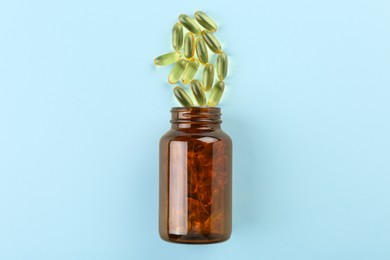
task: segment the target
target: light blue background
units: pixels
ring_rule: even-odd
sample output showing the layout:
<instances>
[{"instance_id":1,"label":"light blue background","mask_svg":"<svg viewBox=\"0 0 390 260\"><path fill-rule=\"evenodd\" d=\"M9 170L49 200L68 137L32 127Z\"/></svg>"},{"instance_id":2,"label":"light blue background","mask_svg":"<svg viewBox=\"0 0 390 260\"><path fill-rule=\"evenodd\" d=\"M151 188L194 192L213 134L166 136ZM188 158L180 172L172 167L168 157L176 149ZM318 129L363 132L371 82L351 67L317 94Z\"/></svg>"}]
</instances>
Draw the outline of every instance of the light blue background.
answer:
<instances>
[{"instance_id":1,"label":"light blue background","mask_svg":"<svg viewBox=\"0 0 390 260\"><path fill-rule=\"evenodd\" d=\"M317 1L159 1L18 1L0 1L0 259L116 259L320 259L390 259L390 1L348 1L329 0ZM169 108L176 105L166 79L169 68L156 69L152 64L154 57L170 50L170 30L180 13L190 14L199 9L209 13L220 25L218 36L231 59L230 75L226 81L228 89L222 103L224 128L234 140L234 230L231 240L222 244L195 246L171 244L160 240L157 230L158 204L158 140L169 127Z\"/></svg>"}]
</instances>

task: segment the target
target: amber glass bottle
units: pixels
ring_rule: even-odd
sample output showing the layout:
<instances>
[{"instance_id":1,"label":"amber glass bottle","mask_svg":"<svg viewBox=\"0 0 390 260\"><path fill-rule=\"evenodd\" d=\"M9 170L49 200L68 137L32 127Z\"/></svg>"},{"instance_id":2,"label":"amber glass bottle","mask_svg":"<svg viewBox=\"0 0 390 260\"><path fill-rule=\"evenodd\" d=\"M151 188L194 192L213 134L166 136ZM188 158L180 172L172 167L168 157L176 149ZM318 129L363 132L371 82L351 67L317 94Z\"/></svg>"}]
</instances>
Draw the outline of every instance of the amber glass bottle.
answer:
<instances>
[{"instance_id":1,"label":"amber glass bottle","mask_svg":"<svg viewBox=\"0 0 390 260\"><path fill-rule=\"evenodd\" d=\"M197 244L221 242L229 239L232 227L232 142L229 136L221 130L221 109L214 107L177 107L171 109L171 129L160 139L159 214L159 231L161 238L167 241L181 243Z\"/></svg>"}]
</instances>

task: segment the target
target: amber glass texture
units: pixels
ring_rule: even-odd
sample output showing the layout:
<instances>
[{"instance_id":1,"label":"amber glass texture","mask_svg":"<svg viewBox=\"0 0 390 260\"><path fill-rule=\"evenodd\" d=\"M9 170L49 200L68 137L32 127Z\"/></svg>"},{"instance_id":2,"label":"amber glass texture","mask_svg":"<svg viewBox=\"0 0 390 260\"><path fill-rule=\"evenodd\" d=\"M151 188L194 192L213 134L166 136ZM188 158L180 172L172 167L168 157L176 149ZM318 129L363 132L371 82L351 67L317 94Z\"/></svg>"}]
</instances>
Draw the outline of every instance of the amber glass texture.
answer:
<instances>
[{"instance_id":1,"label":"amber glass texture","mask_svg":"<svg viewBox=\"0 0 390 260\"><path fill-rule=\"evenodd\" d=\"M221 109L216 107L194 107L188 108L176 107L171 109L171 129L160 139L159 190L159 232L162 239L171 242L194 244L214 243L224 241L230 238L232 227L232 142L230 138L221 128Z\"/></svg>"}]
</instances>

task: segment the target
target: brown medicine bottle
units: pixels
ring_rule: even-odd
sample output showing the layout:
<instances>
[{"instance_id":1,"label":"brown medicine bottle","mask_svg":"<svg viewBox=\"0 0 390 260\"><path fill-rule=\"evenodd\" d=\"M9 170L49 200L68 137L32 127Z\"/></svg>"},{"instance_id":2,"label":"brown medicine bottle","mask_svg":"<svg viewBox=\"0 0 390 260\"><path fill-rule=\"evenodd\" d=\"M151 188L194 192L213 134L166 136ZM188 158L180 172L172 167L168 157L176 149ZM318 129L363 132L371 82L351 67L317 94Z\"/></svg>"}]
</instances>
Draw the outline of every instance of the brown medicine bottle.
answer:
<instances>
[{"instance_id":1,"label":"brown medicine bottle","mask_svg":"<svg viewBox=\"0 0 390 260\"><path fill-rule=\"evenodd\" d=\"M159 192L159 232L162 239L171 242L195 244L222 242L230 238L232 227L232 142L230 138L221 128L221 109L216 107L176 107L171 109L171 129L160 139Z\"/></svg>"}]
</instances>

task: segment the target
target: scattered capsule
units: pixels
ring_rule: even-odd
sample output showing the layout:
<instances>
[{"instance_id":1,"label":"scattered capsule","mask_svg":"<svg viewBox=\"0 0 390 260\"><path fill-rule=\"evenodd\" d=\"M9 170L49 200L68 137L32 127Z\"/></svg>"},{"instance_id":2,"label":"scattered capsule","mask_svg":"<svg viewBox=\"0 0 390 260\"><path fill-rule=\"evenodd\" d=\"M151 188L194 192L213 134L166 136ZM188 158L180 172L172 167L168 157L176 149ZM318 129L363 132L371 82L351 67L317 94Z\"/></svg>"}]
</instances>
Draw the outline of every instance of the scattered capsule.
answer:
<instances>
[{"instance_id":1,"label":"scattered capsule","mask_svg":"<svg viewBox=\"0 0 390 260\"><path fill-rule=\"evenodd\" d=\"M177 22L174 26L172 30L172 45L173 49L179 52L182 47L183 43L183 27L181 23Z\"/></svg>"},{"instance_id":2,"label":"scattered capsule","mask_svg":"<svg viewBox=\"0 0 390 260\"><path fill-rule=\"evenodd\" d=\"M217 61L217 73L218 77L220 80L224 80L226 78L228 70L228 56L223 52L222 52L218 54Z\"/></svg>"},{"instance_id":3,"label":"scattered capsule","mask_svg":"<svg viewBox=\"0 0 390 260\"><path fill-rule=\"evenodd\" d=\"M185 69L187 62L188 61L184 59L180 59L182 60L177 61L171 70L168 77L168 81L170 84L174 84L178 81L179 81Z\"/></svg>"},{"instance_id":4,"label":"scattered capsule","mask_svg":"<svg viewBox=\"0 0 390 260\"><path fill-rule=\"evenodd\" d=\"M195 39L193 34L189 32L185 35L184 40L184 47L183 51L184 55L187 59L191 59L194 56L195 52Z\"/></svg>"},{"instance_id":5,"label":"scattered capsule","mask_svg":"<svg viewBox=\"0 0 390 260\"><path fill-rule=\"evenodd\" d=\"M183 73L182 77L182 81L184 84L188 84L193 78L198 70L199 66L199 61L195 59L188 61L187 65Z\"/></svg>"},{"instance_id":6,"label":"scattered capsule","mask_svg":"<svg viewBox=\"0 0 390 260\"><path fill-rule=\"evenodd\" d=\"M204 106L206 103L206 97L204 91L201 89L203 89L202 85L200 81L196 79L193 79L191 82L190 86L193 94L195 98L195 99L200 106Z\"/></svg>"},{"instance_id":7,"label":"scattered capsule","mask_svg":"<svg viewBox=\"0 0 390 260\"><path fill-rule=\"evenodd\" d=\"M219 102L222 96L225 86L225 85L223 81L218 81L213 87L211 90L208 102L208 106L212 107L217 105Z\"/></svg>"},{"instance_id":8,"label":"scattered capsule","mask_svg":"<svg viewBox=\"0 0 390 260\"><path fill-rule=\"evenodd\" d=\"M202 11L198 11L196 12L195 13L195 18L200 25L209 31L214 32L217 30L217 24L207 15L203 12Z\"/></svg>"},{"instance_id":9,"label":"scattered capsule","mask_svg":"<svg viewBox=\"0 0 390 260\"><path fill-rule=\"evenodd\" d=\"M208 51L205 43L203 39L201 38L197 38L196 41L196 50L197 56L199 60L202 64L204 64L208 63Z\"/></svg>"},{"instance_id":10,"label":"scattered capsule","mask_svg":"<svg viewBox=\"0 0 390 260\"><path fill-rule=\"evenodd\" d=\"M220 53L221 51L221 45L218 40L211 32L205 30L203 31L202 32L202 37L210 49L212 51L215 53Z\"/></svg>"},{"instance_id":11,"label":"scattered capsule","mask_svg":"<svg viewBox=\"0 0 390 260\"><path fill-rule=\"evenodd\" d=\"M176 62L181 58L181 54L180 54L176 52L169 52L171 53L164 54L155 58L154 63L155 65L162 66L168 65Z\"/></svg>"},{"instance_id":12,"label":"scattered capsule","mask_svg":"<svg viewBox=\"0 0 390 260\"><path fill-rule=\"evenodd\" d=\"M214 68L213 64L206 64L203 71L202 82L203 90L207 92L210 91L211 88L213 84L214 80Z\"/></svg>"},{"instance_id":13,"label":"scattered capsule","mask_svg":"<svg viewBox=\"0 0 390 260\"><path fill-rule=\"evenodd\" d=\"M176 86L173 91L174 91L174 95L177 100L179 101L179 103L185 107L192 107L194 106L193 102L190 97L186 92L185 90L178 86Z\"/></svg>"},{"instance_id":14,"label":"scattered capsule","mask_svg":"<svg viewBox=\"0 0 390 260\"><path fill-rule=\"evenodd\" d=\"M201 29L200 28L197 24L195 20L189 16L184 14L181 14L178 19L179 19L180 23L188 30L196 35L197 35L201 33Z\"/></svg>"}]
</instances>

